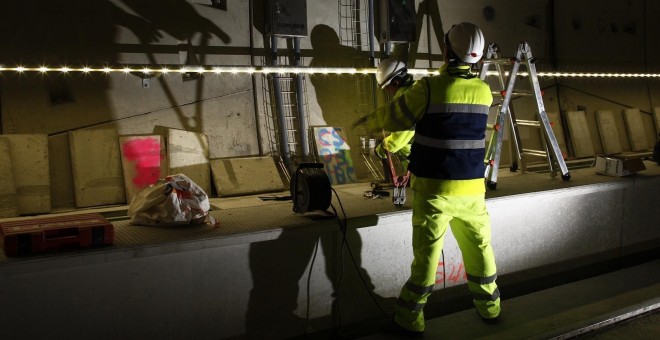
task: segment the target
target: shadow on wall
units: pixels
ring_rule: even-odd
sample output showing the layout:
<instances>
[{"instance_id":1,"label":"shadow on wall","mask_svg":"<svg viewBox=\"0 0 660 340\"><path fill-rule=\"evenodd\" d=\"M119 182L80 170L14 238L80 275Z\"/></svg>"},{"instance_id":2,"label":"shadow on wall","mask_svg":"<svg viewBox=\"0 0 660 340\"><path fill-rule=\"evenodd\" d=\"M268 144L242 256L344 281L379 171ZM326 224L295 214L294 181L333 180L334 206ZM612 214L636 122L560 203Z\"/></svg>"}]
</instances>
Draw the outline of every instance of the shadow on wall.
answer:
<instances>
[{"instance_id":1,"label":"shadow on wall","mask_svg":"<svg viewBox=\"0 0 660 340\"><path fill-rule=\"evenodd\" d=\"M192 51L193 40L197 41L202 52L212 37L217 37L227 44L231 39L225 32L207 18L200 16L194 6L186 0L57 0L43 1L36 5L32 2L20 0L3 0L0 4L0 32L6 32L0 38L0 62L34 67L44 65L59 67L64 66L76 67L90 65L97 66L117 64L119 53L127 47L118 43L117 27L123 27L131 31L140 41L139 47L131 46L131 53L145 53L149 63L156 64L154 43L169 35L179 41L171 53L177 53L182 44ZM114 117L107 97L95 94L107 92L110 88L110 78L103 76L80 77L50 73L46 76L36 75L34 82L43 81L50 96L51 104L74 104L84 100L76 100L78 88L93 94L94 118L86 121L87 125L111 122ZM192 123L177 109L178 116L183 128L202 131L201 112L196 112L196 116ZM178 106L165 80L160 77L160 83L165 90L172 107ZM190 52L187 62L202 63L204 56L198 57ZM201 94L202 81L199 81L197 94ZM75 129L81 126L71 126L67 129ZM163 45L158 46L162 52Z\"/></svg>"},{"instance_id":2,"label":"shadow on wall","mask_svg":"<svg viewBox=\"0 0 660 340\"><path fill-rule=\"evenodd\" d=\"M250 339L281 339L294 337L344 326L357 320L372 317L377 310L374 304L374 298L381 308L391 309L395 300L385 298L374 293L375 287L370 276L362 266L362 239L355 229L348 228L347 233L347 245L342 246L342 235L339 231L306 232L284 229L278 239L255 243L250 245L249 260L253 285L250 294L246 316L246 337ZM328 281L320 283L323 272Z\"/></svg>"},{"instance_id":3,"label":"shadow on wall","mask_svg":"<svg viewBox=\"0 0 660 340\"><path fill-rule=\"evenodd\" d=\"M360 160L360 135L364 135L366 131L353 131L352 123L359 117L369 113L373 108L373 97L372 77L363 75L339 74L315 74L308 76L315 90L317 102L321 110L322 116L327 125L333 127L341 127L347 138L347 142L351 148L351 158L353 159L358 180L366 177L368 173L366 167ZM313 50L313 58L309 66L315 68L351 67L360 68L370 67L369 61L366 55L360 55L355 48L342 45L336 30L326 25L315 25L310 34L310 40Z\"/></svg>"}]
</instances>

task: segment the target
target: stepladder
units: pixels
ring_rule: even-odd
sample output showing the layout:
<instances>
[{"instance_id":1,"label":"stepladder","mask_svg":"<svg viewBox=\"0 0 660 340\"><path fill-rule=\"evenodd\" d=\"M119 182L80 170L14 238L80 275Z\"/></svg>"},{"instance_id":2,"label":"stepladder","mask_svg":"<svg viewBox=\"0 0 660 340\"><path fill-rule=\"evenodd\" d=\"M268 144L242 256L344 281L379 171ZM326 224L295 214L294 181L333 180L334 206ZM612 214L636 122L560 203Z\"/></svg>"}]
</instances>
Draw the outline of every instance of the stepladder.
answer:
<instances>
[{"instance_id":1,"label":"stepladder","mask_svg":"<svg viewBox=\"0 0 660 340\"><path fill-rule=\"evenodd\" d=\"M556 177L560 171L562 179L566 181L570 180L570 174L549 120L542 97L543 93L541 89L535 64L536 60L533 56L530 47L525 41L518 45L515 57L503 58L499 56L499 47L494 43L489 45L486 56L482 61L482 67L480 71L480 78L485 81L488 76L494 76L498 79L492 94L502 97L494 122L484 161L486 166L486 171L485 175L487 187L491 189L496 189L504 139L504 131L508 127L510 138L509 148L510 156L510 171L516 171L520 168L523 173L527 171L528 161L532 158L545 158L551 177ZM514 97L532 97L535 101L535 119L517 119L513 108L512 99ZM540 136L540 149L525 148L522 142L519 127L538 129ZM518 78L527 78L529 85L529 89L521 90L516 87ZM521 65L527 69L525 77L521 75L520 69Z\"/></svg>"}]
</instances>

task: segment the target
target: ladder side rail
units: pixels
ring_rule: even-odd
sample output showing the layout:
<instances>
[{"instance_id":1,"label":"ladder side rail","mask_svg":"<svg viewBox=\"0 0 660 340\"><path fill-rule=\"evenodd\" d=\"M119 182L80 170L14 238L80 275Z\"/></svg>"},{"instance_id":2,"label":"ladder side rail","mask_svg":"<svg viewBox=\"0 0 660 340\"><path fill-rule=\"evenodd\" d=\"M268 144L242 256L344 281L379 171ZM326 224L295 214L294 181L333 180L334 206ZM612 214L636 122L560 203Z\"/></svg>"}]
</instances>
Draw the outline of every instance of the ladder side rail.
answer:
<instances>
[{"instance_id":1,"label":"ladder side rail","mask_svg":"<svg viewBox=\"0 0 660 340\"><path fill-rule=\"evenodd\" d=\"M522 52L519 48L515 60L512 65L512 69L509 77L505 95L501 105L495 128L496 136L496 142L494 150L494 156L491 162L491 167L487 177L487 184L489 188L494 189L497 184L497 180L499 164L501 157L501 153L504 123L509 112L508 108L509 108L511 97L515 83L516 77L520 64L520 60Z\"/></svg>"},{"instance_id":2,"label":"ladder side rail","mask_svg":"<svg viewBox=\"0 0 660 340\"><path fill-rule=\"evenodd\" d=\"M482 69L481 67L479 78L484 81L485 81L488 74L489 66L491 64L484 61L491 58L497 58L497 56L498 46L494 43L490 43L492 44L489 44L485 60L483 58L482 61Z\"/></svg>"},{"instance_id":3,"label":"ladder side rail","mask_svg":"<svg viewBox=\"0 0 660 340\"><path fill-rule=\"evenodd\" d=\"M493 158L493 150L496 140L495 142L496 132L491 133L484 157L484 162L486 166L484 177L486 178L490 172L491 165L491 161ZM486 82L486 81L491 63L487 63L483 58L482 60L482 67L480 71L479 77L482 81ZM486 60L492 58L497 57L497 51L498 47L494 42L488 45L488 50L486 56ZM487 129L493 130L493 125L487 124ZM504 88L503 82L500 89ZM499 109L498 112L499 115ZM497 115L496 118L497 121Z\"/></svg>"},{"instance_id":4,"label":"ladder side rail","mask_svg":"<svg viewBox=\"0 0 660 340\"><path fill-rule=\"evenodd\" d=\"M534 94L538 108L538 113L543 129L547 136L551 145L551 149L552 153L547 155L553 155L560 168L563 176L564 177L568 176L569 171L564 160L556 138L552 129L544 106L536 69L534 63L534 59L528 44L523 42L527 60L527 64L530 84L534 92Z\"/></svg>"},{"instance_id":5,"label":"ladder side rail","mask_svg":"<svg viewBox=\"0 0 660 340\"><path fill-rule=\"evenodd\" d=\"M517 163L521 165L522 172L526 172L526 163L525 159L517 121L515 113L513 106L510 102L507 108L509 112L508 119L510 128L511 140L509 147L511 162L511 170L513 171L518 168ZM514 94L509 94L512 96ZM516 163L512 163L515 161Z\"/></svg>"},{"instance_id":6,"label":"ladder side rail","mask_svg":"<svg viewBox=\"0 0 660 340\"><path fill-rule=\"evenodd\" d=\"M523 161L522 156L522 145L519 136L514 112L511 103L506 107L508 114L509 129L511 136L511 142L509 145L509 156L512 163L510 167L511 171L516 171L518 167L518 163ZM505 73L502 67L502 64L495 64L497 71L500 88L499 94L507 93L504 79L506 79ZM504 103L500 103L501 106Z\"/></svg>"}]
</instances>

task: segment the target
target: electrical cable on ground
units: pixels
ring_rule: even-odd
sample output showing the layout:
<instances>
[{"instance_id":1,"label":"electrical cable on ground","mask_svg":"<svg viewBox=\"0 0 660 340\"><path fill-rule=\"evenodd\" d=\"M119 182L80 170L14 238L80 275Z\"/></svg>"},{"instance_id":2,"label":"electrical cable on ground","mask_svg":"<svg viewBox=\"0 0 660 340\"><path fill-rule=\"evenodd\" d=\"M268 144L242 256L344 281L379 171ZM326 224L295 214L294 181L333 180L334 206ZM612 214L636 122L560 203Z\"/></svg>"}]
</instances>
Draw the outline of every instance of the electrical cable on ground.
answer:
<instances>
[{"instance_id":1,"label":"electrical cable on ground","mask_svg":"<svg viewBox=\"0 0 660 340\"><path fill-rule=\"evenodd\" d=\"M324 171L315 171L318 165L309 163L304 165L297 170L293 179L291 187L291 194L294 206L294 212L301 213L314 210L322 210L326 211L329 206L333 212L342 234L341 246L339 250L340 271L336 286L335 297L336 295L336 308L338 325L338 329L341 330L342 322L340 293L345 271L344 262L344 249L347 249L360 281L374 303L386 319L389 317L377 300L365 279L360 272L360 268L348 243L347 228L347 216L345 210L337 192L330 184L327 175ZM316 239L315 247L308 272L307 282L306 303L306 322L305 335L310 328L310 302L311 280L314 264L318 253L319 239ZM342 215L340 218L337 208L331 202L331 196L333 192L337 199ZM332 192L327 192L329 188Z\"/></svg>"}]
</instances>

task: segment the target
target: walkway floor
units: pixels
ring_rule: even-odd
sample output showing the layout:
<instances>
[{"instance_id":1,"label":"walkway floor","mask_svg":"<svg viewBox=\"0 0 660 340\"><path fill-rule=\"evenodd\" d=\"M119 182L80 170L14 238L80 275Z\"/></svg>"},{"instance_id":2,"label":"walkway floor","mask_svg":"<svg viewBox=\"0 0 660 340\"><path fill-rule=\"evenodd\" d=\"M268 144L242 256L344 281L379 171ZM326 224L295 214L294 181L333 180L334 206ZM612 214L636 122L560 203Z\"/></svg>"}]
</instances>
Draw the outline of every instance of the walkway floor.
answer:
<instances>
[{"instance_id":1,"label":"walkway floor","mask_svg":"<svg viewBox=\"0 0 660 340\"><path fill-rule=\"evenodd\" d=\"M486 325L481 322L473 309L466 310L427 321L427 328L424 339L568 339L578 337L588 337L592 339L611 339L615 334L617 338L640 339L660 339L660 324L652 322L657 319L660 308L660 258L645 263L597 276L505 300L502 303L502 323L495 325ZM595 328L601 330L622 318L646 315L653 313L640 321L624 324L607 332L593 332ZM379 333L363 338L367 340L398 339L398 337L383 333Z\"/></svg>"}]
</instances>

